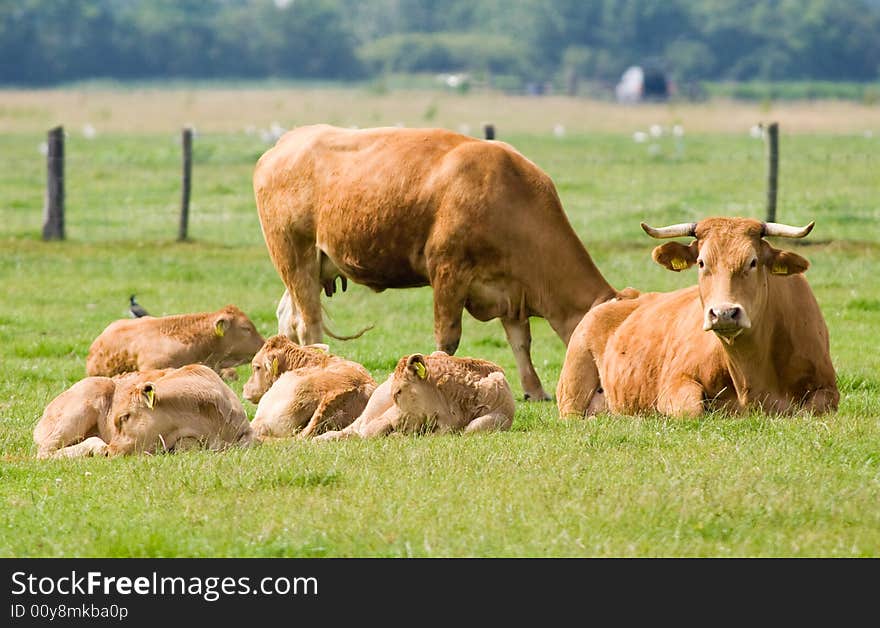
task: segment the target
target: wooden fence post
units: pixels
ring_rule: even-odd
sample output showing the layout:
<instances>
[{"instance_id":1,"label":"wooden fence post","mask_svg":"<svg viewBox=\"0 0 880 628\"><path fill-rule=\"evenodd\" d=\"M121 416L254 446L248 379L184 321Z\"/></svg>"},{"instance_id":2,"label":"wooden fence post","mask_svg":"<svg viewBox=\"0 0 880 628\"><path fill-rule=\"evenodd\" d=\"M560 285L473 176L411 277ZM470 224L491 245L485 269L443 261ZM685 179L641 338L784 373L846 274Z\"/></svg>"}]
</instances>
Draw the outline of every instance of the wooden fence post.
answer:
<instances>
[{"instance_id":1,"label":"wooden fence post","mask_svg":"<svg viewBox=\"0 0 880 628\"><path fill-rule=\"evenodd\" d=\"M484 124L484 136L486 140L495 140L495 128L493 124Z\"/></svg>"},{"instance_id":2,"label":"wooden fence post","mask_svg":"<svg viewBox=\"0 0 880 628\"><path fill-rule=\"evenodd\" d=\"M768 159L767 182L766 222L775 222L776 218L778 179L779 143L778 144L779 130L778 123L774 122L767 126L767 137Z\"/></svg>"},{"instance_id":3,"label":"wooden fence post","mask_svg":"<svg viewBox=\"0 0 880 628\"><path fill-rule=\"evenodd\" d=\"M43 240L65 240L64 217L64 133L62 125L52 129L48 133L47 148L47 184L44 209L42 235Z\"/></svg>"},{"instance_id":4,"label":"wooden fence post","mask_svg":"<svg viewBox=\"0 0 880 628\"><path fill-rule=\"evenodd\" d=\"M191 190L192 162L192 128L183 128L182 135L183 169L182 178L182 192L180 222L179 226L178 241L184 241L188 239L189 210Z\"/></svg>"}]
</instances>

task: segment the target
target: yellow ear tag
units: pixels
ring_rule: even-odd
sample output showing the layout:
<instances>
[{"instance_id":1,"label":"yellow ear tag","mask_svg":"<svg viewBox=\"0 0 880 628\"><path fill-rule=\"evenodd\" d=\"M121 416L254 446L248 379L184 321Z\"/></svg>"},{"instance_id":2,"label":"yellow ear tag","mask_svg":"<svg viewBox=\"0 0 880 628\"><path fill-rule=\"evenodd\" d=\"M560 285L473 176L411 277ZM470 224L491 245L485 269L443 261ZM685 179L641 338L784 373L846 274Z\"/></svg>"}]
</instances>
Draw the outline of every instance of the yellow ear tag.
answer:
<instances>
[{"instance_id":1,"label":"yellow ear tag","mask_svg":"<svg viewBox=\"0 0 880 628\"><path fill-rule=\"evenodd\" d=\"M148 408L153 409L154 407L154 401L155 393L153 389L151 389L146 392L146 400Z\"/></svg>"},{"instance_id":2,"label":"yellow ear tag","mask_svg":"<svg viewBox=\"0 0 880 628\"><path fill-rule=\"evenodd\" d=\"M683 270L689 267L687 261L681 258L674 258L671 260L671 264L674 270Z\"/></svg>"},{"instance_id":3,"label":"yellow ear tag","mask_svg":"<svg viewBox=\"0 0 880 628\"><path fill-rule=\"evenodd\" d=\"M218 321L215 326L214 331L215 336L222 338L224 335L225 331L221 322Z\"/></svg>"},{"instance_id":4,"label":"yellow ear tag","mask_svg":"<svg viewBox=\"0 0 880 628\"><path fill-rule=\"evenodd\" d=\"M271 371L273 375L277 375L278 373L279 366L278 359L276 356L272 361L271 367Z\"/></svg>"},{"instance_id":5,"label":"yellow ear tag","mask_svg":"<svg viewBox=\"0 0 880 628\"><path fill-rule=\"evenodd\" d=\"M772 274L783 275L788 275L788 268L786 264L777 262L772 266L771 272Z\"/></svg>"},{"instance_id":6,"label":"yellow ear tag","mask_svg":"<svg viewBox=\"0 0 880 628\"><path fill-rule=\"evenodd\" d=\"M415 362L414 364L418 377L424 381L427 377L427 373L425 365L421 362Z\"/></svg>"}]
</instances>

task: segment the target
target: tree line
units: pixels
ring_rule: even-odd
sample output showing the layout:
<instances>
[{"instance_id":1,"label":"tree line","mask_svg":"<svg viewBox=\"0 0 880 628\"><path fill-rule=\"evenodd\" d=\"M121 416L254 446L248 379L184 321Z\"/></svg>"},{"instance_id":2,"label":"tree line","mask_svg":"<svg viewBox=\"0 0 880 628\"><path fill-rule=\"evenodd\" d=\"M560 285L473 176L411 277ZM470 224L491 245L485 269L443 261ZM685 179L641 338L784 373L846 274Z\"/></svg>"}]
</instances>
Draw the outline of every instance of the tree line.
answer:
<instances>
[{"instance_id":1,"label":"tree line","mask_svg":"<svg viewBox=\"0 0 880 628\"><path fill-rule=\"evenodd\" d=\"M629 64L653 64L680 80L835 80L868 81L880 79L880 1L871 0L0 0L0 83L8 85L48 85L91 78L132 79L176 78L223 79L283 78L344 80L371 78L389 73L470 72L516 83L573 79L614 81Z\"/></svg>"}]
</instances>

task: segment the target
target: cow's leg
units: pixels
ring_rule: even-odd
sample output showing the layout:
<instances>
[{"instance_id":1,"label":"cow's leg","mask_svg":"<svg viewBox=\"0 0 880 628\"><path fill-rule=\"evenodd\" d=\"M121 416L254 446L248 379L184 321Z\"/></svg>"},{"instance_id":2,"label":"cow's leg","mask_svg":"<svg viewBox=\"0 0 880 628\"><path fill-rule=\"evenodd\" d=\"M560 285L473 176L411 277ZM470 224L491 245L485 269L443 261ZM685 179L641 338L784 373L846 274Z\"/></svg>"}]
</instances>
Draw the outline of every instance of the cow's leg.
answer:
<instances>
[{"instance_id":1,"label":"cow's leg","mask_svg":"<svg viewBox=\"0 0 880 628\"><path fill-rule=\"evenodd\" d=\"M369 424L381 417L394 405L391 390L392 383L390 375L389 378L374 390L361 414L344 430L360 434L368 429Z\"/></svg>"},{"instance_id":2,"label":"cow's leg","mask_svg":"<svg viewBox=\"0 0 880 628\"><path fill-rule=\"evenodd\" d=\"M371 432L370 425L385 415L387 411L393 407L393 401L391 393L391 379L390 377L374 390L361 414L349 425L342 430L327 432L316 437L316 440L335 440L352 437L364 437L365 433Z\"/></svg>"},{"instance_id":3,"label":"cow's leg","mask_svg":"<svg viewBox=\"0 0 880 628\"><path fill-rule=\"evenodd\" d=\"M391 406L383 414L366 424L360 432L361 438L371 438L388 435L393 431L400 415L398 408L395 406Z\"/></svg>"},{"instance_id":4,"label":"cow's leg","mask_svg":"<svg viewBox=\"0 0 880 628\"><path fill-rule=\"evenodd\" d=\"M591 351L580 343L571 342L568 347L557 387L557 401L560 418L580 418L591 415L598 405L593 403L595 398L600 392L600 377L598 367Z\"/></svg>"},{"instance_id":5,"label":"cow's leg","mask_svg":"<svg viewBox=\"0 0 880 628\"><path fill-rule=\"evenodd\" d=\"M835 410L839 402L839 392L836 387L820 388L813 392L806 401L804 408L810 412L819 413L824 413Z\"/></svg>"},{"instance_id":6,"label":"cow's leg","mask_svg":"<svg viewBox=\"0 0 880 628\"><path fill-rule=\"evenodd\" d=\"M450 355L454 355L459 345L462 331L462 316L467 296L467 284L446 266L431 273L431 283L433 291L434 305L434 332L436 348L445 352Z\"/></svg>"},{"instance_id":7,"label":"cow's leg","mask_svg":"<svg viewBox=\"0 0 880 628\"><path fill-rule=\"evenodd\" d=\"M314 415L318 404L312 399L307 398L303 399L298 398L284 399L275 404L263 403L266 398L265 395L258 407L257 413L251 425L255 437L261 439L268 437L290 437L295 436L298 429L307 424Z\"/></svg>"},{"instance_id":8,"label":"cow's leg","mask_svg":"<svg viewBox=\"0 0 880 628\"><path fill-rule=\"evenodd\" d=\"M290 296L293 324L297 336L294 340L302 345L322 342L323 332L323 323L320 296L321 288L318 253L313 241L305 243L305 239L299 238L291 243L290 259L283 265L276 265Z\"/></svg>"},{"instance_id":9,"label":"cow's leg","mask_svg":"<svg viewBox=\"0 0 880 628\"><path fill-rule=\"evenodd\" d=\"M512 417L505 413L501 412L494 412L476 418L469 423L464 430L466 434L478 432L496 431L509 429L513 421Z\"/></svg>"},{"instance_id":10,"label":"cow's leg","mask_svg":"<svg viewBox=\"0 0 880 628\"><path fill-rule=\"evenodd\" d=\"M177 452L182 452L200 449L204 447L204 442L199 438L192 436L185 436L176 440L172 448L172 451Z\"/></svg>"},{"instance_id":11,"label":"cow's leg","mask_svg":"<svg viewBox=\"0 0 880 628\"><path fill-rule=\"evenodd\" d=\"M514 355L519 373L525 400L549 400L550 396L545 392L533 365L530 353L531 339L529 319L524 320L502 319L507 338Z\"/></svg>"},{"instance_id":12,"label":"cow's leg","mask_svg":"<svg viewBox=\"0 0 880 628\"><path fill-rule=\"evenodd\" d=\"M59 450L87 438L91 434L96 434L98 429L98 416L102 409L97 409L88 405L83 411L66 413L57 416L41 419L34 431L34 438L38 447L37 458L43 459L51 457Z\"/></svg>"},{"instance_id":13,"label":"cow's leg","mask_svg":"<svg viewBox=\"0 0 880 628\"><path fill-rule=\"evenodd\" d=\"M691 378L682 377L663 389L657 400L657 410L664 415L679 418L692 418L703 414L704 410L703 400L704 392L703 386Z\"/></svg>"},{"instance_id":14,"label":"cow's leg","mask_svg":"<svg viewBox=\"0 0 880 628\"><path fill-rule=\"evenodd\" d=\"M317 406L305 427L297 434L297 438L304 439L309 438L316 434L319 429L324 425L330 413L328 411L329 400L325 396Z\"/></svg>"},{"instance_id":15,"label":"cow's leg","mask_svg":"<svg viewBox=\"0 0 880 628\"><path fill-rule=\"evenodd\" d=\"M59 459L60 458L70 458L94 456L104 456L108 455L107 448L107 443L99 437L95 436L86 439L78 444L65 447L51 453L51 458ZM40 456L44 458L49 456Z\"/></svg>"}]
</instances>

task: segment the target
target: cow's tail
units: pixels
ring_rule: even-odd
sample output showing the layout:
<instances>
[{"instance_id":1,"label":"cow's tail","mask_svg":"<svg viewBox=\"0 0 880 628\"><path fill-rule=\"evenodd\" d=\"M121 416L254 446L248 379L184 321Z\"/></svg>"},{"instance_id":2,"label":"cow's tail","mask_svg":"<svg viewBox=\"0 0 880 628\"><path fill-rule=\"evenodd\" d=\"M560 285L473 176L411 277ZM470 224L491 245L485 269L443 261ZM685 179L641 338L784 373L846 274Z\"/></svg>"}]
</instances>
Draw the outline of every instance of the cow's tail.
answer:
<instances>
[{"instance_id":1,"label":"cow's tail","mask_svg":"<svg viewBox=\"0 0 880 628\"><path fill-rule=\"evenodd\" d=\"M368 331L374 328L374 325L369 325L356 333L351 335L345 335L341 336L336 334L328 327L326 323L323 323L323 329L326 334L331 337L338 340L345 341L356 339L358 338Z\"/></svg>"},{"instance_id":2,"label":"cow's tail","mask_svg":"<svg viewBox=\"0 0 880 628\"><path fill-rule=\"evenodd\" d=\"M329 336L335 339L343 341L353 340L358 338L368 331L374 328L373 324L367 326L356 333L351 335L344 335L342 336L338 335L331 330L325 321L322 322L323 331ZM326 306L322 306L325 317L329 318L330 316Z\"/></svg>"}]
</instances>

